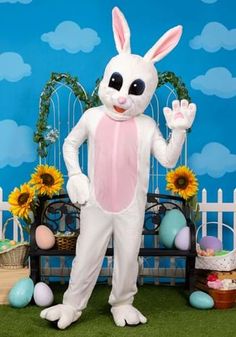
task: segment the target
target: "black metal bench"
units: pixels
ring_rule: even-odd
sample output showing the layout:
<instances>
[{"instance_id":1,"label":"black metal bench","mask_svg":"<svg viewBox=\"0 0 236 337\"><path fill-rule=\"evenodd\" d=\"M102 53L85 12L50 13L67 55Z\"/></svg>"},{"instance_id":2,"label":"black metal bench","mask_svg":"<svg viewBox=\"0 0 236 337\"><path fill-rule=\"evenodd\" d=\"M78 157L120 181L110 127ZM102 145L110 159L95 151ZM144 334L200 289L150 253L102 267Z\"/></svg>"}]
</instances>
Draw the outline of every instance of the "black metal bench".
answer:
<instances>
[{"instance_id":1,"label":"black metal bench","mask_svg":"<svg viewBox=\"0 0 236 337\"><path fill-rule=\"evenodd\" d=\"M185 287L190 290L190 292L194 290L194 275L196 251L196 239L195 226L189 216L189 210L184 199L176 196L149 193L147 197L147 205L145 213L145 218L143 230L143 235L158 235L159 227L162 218L167 210L173 208L178 208L183 213L190 228L191 238L191 246L189 250L183 251L175 249L159 248L154 247L150 248L140 248L139 255L147 257L149 256L182 257L186 258L185 275ZM79 224L80 209L75 205L71 203L67 195L63 194L64 195L55 196L51 199L45 197L41 198L37 210L34 223L31 227L30 261L31 277L35 283L40 281L41 274L40 267L40 258L43 256L72 256L76 253L74 251L60 250L53 248L49 250L43 250L38 247L35 240L35 232L38 225L43 224L49 226L54 232L58 230L60 221L64 221L67 230L74 231ZM113 248L107 248L106 256L113 256Z\"/></svg>"}]
</instances>

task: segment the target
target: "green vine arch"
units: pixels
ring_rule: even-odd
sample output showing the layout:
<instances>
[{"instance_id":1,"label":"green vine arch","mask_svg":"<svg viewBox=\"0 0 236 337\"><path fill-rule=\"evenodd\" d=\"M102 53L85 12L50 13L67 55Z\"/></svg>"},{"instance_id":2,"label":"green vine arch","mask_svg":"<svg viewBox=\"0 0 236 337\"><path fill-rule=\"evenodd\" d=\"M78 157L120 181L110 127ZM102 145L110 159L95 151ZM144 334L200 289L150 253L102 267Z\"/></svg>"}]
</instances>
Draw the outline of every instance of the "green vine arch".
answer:
<instances>
[{"instance_id":1,"label":"green vine arch","mask_svg":"<svg viewBox=\"0 0 236 337\"><path fill-rule=\"evenodd\" d=\"M45 136L48 130L48 117L50 109L50 99L56 89L56 86L61 83L70 87L74 94L84 105L85 110L92 107L98 106L100 102L98 95L98 90L99 80L96 81L96 88L92 95L86 95L78 83L78 78L74 77L67 73L52 73L50 78L46 84L44 88L40 97L39 111L39 115L34 134L34 140L38 145L37 151L39 156L44 159L47 155L47 148L54 142L56 138L52 141ZM173 72L166 71L166 72L158 72L159 82L157 88L159 88L167 83L171 84L175 90L179 100L186 99L191 103L191 99L185 85L181 78L179 77Z\"/></svg>"}]
</instances>

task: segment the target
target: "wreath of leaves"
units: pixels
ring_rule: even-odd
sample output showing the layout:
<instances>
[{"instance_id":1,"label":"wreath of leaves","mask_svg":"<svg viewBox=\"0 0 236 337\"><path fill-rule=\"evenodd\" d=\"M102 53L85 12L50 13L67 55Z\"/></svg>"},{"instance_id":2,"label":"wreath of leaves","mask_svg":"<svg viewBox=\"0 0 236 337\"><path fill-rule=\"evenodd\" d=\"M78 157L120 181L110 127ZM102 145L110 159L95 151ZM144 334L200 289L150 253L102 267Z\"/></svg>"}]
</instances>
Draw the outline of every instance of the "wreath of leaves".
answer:
<instances>
[{"instance_id":1,"label":"wreath of leaves","mask_svg":"<svg viewBox=\"0 0 236 337\"><path fill-rule=\"evenodd\" d=\"M159 80L158 84L157 89L166 84L166 83L170 83L172 85L176 92L177 96L179 100L185 99L188 100L189 104L191 102L191 98L185 85L181 78L182 77L177 76L174 72L167 71L165 72L158 72L158 76Z\"/></svg>"},{"instance_id":2,"label":"wreath of leaves","mask_svg":"<svg viewBox=\"0 0 236 337\"><path fill-rule=\"evenodd\" d=\"M96 87L92 95L86 96L84 92L81 88L78 82L78 78L74 77L67 73L52 73L50 79L46 84L41 94L40 98L39 111L39 115L33 140L39 145L37 150L38 154L41 158L47 157L47 148L52 144L46 137L46 133L48 130L48 117L50 109L51 97L55 91L57 85L61 83L66 85L70 87L74 94L84 105L85 110L89 108L97 106L101 104L98 95L98 87L101 80L96 80ZM167 83L170 83L174 88L177 94L179 100L186 99L190 102L192 102L187 89L181 78L176 75L172 72L167 71L167 72L158 73L159 81L157 88L162 86Z\"/></svg>"}]
</instances>

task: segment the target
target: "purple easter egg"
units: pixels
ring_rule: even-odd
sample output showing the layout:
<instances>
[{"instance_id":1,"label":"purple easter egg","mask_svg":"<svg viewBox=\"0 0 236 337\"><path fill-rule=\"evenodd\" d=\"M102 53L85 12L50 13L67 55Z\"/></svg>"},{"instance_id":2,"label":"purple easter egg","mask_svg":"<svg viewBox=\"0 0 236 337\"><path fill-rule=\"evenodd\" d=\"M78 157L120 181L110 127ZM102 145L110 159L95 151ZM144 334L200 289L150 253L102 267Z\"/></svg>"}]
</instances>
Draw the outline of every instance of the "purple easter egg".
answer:
<instances>
[{"instance_id":1,"label":"purple easter egg","mask_svg":"<svg viewBox=\"0 0 236 337\"><path fill-rule=\"evenodd\" d=\"M189 250L191 245L190 232L190 228L187 226L185 226L179 231L175 238L175 245L177 249L184 250Z\"/></svg>"},{"instance_id":2,"label":"purple easter egg","mask_svg":"<svg viewBox=\"0 0 236 337\"><path fill-rule=\"evenodd\" d=\"M219 251L223 249L222 244L222 242L217 238L213 236L205 236L200 240L199 244L201 249L205 250L208 249L213 249L215 251Z\"/></svg>"}]
</instances>

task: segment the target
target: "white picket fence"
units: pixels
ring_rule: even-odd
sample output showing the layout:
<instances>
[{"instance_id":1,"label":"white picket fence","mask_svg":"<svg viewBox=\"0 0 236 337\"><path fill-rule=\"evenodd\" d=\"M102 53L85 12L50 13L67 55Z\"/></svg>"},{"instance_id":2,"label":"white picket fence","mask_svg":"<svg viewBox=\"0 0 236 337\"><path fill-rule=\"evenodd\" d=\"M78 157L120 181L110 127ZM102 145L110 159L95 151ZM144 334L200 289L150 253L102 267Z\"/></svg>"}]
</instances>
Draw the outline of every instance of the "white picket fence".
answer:
<instances>
[{"instance_id":1,"label":"white picket fence","mask_svg":"<svg viewBox=\"0 0 236 337\"><path fill-rule=\"evenodd\" d=\"M207 235L208 225L215 223L217 227L217 234L218 238L224 241L224 236L223 234L225 225L224 218L227 214L231 214L230 218L231 220L226 224L232 229L230 232L233 237L232 239L233 245L232 249L236 247L236 227L236 188L233 192L233 202L223 202L223 192L220 188L217 193L217 200L214 202L209 202L207 198L207 193L206 189L203 189L201 195L200 206L201 218L200 225L202 225L200 235L203 236ZM160 283L162 278L169 278L172 285L174 285L178 279L185 277L185 269L183 265L178 266L179 258L170 257L168 266L160 267L162 257L148 258L140 257L140 268L139 272L140 278L140 282L143 283L145 277L153 277L156 284ZM56 267L50 266L49 259L48 257L42 264L42 276L43 274L46 281L49 276L59 276L62 280L65 276L69 276L70 267L66 262L64 258L60 258L60 265ZM12 215L9 212L9 203L3 200L3 191L0 187L0 239L2 238L3 224L4 214L5 216L5 220ZM100 276L107 276L109 281L111 280L112 272L112 257L108 257L107 260L106 266L102 268ZM17 241L18 235L18 226L13 222L13 239ZM155 237L154 247L159 247L158 237Z\"/></svg>"},{"instance_id":2,"label":"white picket fence","mask_svg":"<svg viewBox=\"0 0 236 337\"><path fill-rule=\"evenodd\" d=\"M223 202L223 192L220 188L218 191L217 200L217 202L210 202L212 203L207 202L207 193L206 189L202 189L202 199L200 204L200 208L202 216L202 236L205 236L207 233L207 223L209 223L208 217L209 213L217 213L217 217L216 217L215 221L217 224L217 235L220 240L223 241L223 228L224 222L223 217L224 213L232 213L233 215L232 223L230 224L229 224L235 234L233 240L233 245L232 249L236 247L236 188L233 192L233 202Z\"/></svg>"}]
</instances>

